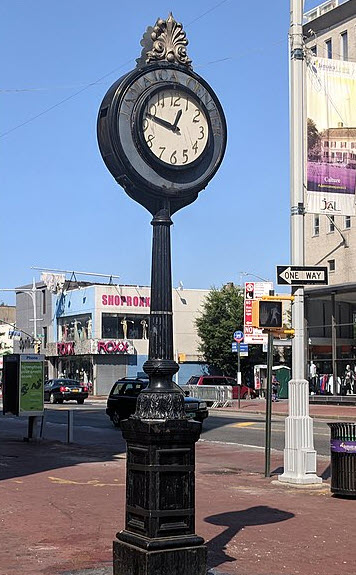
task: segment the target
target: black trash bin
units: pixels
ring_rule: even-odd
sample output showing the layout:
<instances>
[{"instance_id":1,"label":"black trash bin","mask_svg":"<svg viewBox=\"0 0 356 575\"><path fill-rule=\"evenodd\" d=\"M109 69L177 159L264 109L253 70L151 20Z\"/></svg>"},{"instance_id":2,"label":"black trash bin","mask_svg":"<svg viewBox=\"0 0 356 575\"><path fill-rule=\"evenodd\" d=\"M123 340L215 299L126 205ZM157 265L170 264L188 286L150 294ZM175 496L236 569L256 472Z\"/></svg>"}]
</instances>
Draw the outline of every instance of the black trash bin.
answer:
<instances>
[{"instance_id":1,"label":"black trash bin","mask_svg":"<svg viewBox=\"0 0 356 575\"><path fill-rule=\"evenodd\" d=\"M331 447L331 492L337 495L353 497L356 497L356 423L340 422L335 423L328 423L331 430L330 449Z\"/></svg>"}]
</instances>

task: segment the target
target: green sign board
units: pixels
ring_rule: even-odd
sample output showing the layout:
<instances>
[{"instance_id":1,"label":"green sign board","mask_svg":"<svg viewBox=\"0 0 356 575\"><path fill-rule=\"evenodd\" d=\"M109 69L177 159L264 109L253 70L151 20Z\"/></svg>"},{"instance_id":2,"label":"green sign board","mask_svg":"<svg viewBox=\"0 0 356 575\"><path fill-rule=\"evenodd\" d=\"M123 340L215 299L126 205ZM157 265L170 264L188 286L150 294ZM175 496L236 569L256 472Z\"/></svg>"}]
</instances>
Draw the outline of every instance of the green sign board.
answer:
<instances>
[{"instance_id":1,"label":"green sign board","mask_svg":"<svg viewBox=\"0 0 356 575\"><path fill-rule=\"evenodd\" d=\"M20 364L20 374L19 415L37 415L43 412L44 408L44 362L35 355L25 355L21 357Z\"/></svg>"}]
</instances>

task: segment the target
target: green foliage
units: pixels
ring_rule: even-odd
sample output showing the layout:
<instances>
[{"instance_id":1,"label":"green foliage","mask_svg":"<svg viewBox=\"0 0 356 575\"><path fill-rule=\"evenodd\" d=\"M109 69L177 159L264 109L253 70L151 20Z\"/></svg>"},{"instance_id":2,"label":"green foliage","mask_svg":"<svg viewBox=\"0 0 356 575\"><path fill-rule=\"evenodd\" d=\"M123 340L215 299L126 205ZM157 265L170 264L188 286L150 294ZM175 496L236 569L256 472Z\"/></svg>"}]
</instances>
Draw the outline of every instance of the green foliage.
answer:
<instances>
[{"instance_id":1,"label":"green foliage","mask_svg":"<svg viewBox=\"0 0 356 575\"><path fill-rule=\"evenodd\" d=\"M225 375L236 377L238 359L237 354L231 351L231 344L233 341L233 333L237 330L243 331L243 308L244 296L243 291L240 287L233 284L228 284L221 289L213 288L210 292L205 301L201 315L196 320L197 331L201 340L201 344L199 349L207 363L219 369ZM249 346L249 353L252 353L253 363L257 363L262 360L260 350L262 346ZM245 372L251 360L251 358L241 358L241 371Z\"/></svg>"}]
</instances>

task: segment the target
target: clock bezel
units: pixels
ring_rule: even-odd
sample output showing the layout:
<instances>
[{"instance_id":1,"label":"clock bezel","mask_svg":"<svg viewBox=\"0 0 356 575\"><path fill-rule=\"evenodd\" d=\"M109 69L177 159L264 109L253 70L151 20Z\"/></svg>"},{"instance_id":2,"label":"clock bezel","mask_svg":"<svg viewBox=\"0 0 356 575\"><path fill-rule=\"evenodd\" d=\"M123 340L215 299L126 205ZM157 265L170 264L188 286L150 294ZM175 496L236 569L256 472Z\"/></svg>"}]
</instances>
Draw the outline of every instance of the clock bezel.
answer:
<instances>
[{"instance_id":1,"label":"clock bezel","mask_svg":"<svg viewBox=\"0 0 356 575\"><path fill-rule=\"evenodd\" d=\"M109 89L104 97L99 110L97 129L99 149L106 165L114 178L125 190L128 195L143 205L152 213L164 201L169 201L171 214L194 201L199 193L206 187L220 166L226 149L227 135L226 121L222 107L214 91L206 81L190 69L165 62L161 62L135 69L118 79ZM203 108L207 110L207 119L211 125L209 145L205 147L198 163L174 169L164 162L161 167L153 154L148 155L142 152L143 146L139 145L135 132L138 120L137 109L138 101L154 87L162 89L168 83L176 84L179 89L188 88L195 94Z\"/></svg>"},{"instance_id":2,"label":"clock bezel","mask_svg":"<svg viewBox=\"0 0 356 575\"><path fill-rule=\"evenodd\" d=\"M158 169L170 170L174 171L181 170L187 171L196 168L208 154L209 149L211 146L211 123L209 114L202 100L197 97L193 90L179 83L173 82L165 82L160 85L148 90L138 99L134 113L135 120L133 126L134 137L139 150L148 162L155 161ZM151 151L144 136L144 133L142 128L145 110L148 101L158 93L165 91L178 91L188 94L190 98L200 109L203 113L207 124L208 136L204 148L196 159L186 164L171 164L162 160Z\"/></svg>"}]
</instances>

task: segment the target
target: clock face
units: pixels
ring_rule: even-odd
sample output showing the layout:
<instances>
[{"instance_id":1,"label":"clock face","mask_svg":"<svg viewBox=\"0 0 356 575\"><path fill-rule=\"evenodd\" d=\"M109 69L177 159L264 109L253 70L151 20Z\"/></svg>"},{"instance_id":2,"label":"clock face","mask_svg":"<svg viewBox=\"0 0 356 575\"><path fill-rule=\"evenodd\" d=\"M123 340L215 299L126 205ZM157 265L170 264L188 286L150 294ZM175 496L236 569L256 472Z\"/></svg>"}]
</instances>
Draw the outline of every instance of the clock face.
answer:
<instances>
[{"instance_id":1,"label":"clock face","mask_svg":"<svg viewBox=\"0 0 356 575\"><path fill-rule=\"evenodd\" d=\"M209 125L204 110L192 94L182 89L167 88L157 91L148 99L143 111L141 128L144 140L151 153L162 162L170 166L188 166L197 160L203 153L208 141L209 131Z\"/></svg>"}]
</instances>

